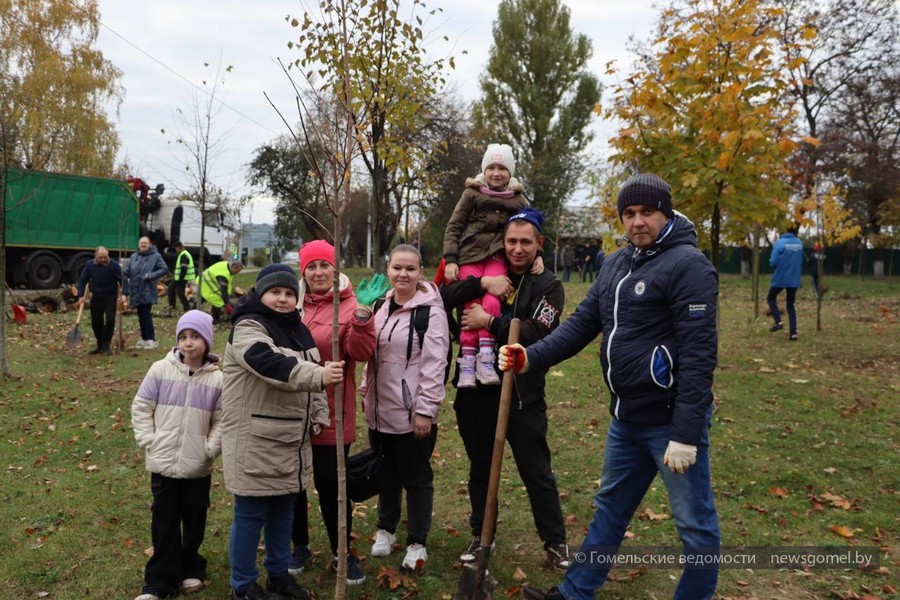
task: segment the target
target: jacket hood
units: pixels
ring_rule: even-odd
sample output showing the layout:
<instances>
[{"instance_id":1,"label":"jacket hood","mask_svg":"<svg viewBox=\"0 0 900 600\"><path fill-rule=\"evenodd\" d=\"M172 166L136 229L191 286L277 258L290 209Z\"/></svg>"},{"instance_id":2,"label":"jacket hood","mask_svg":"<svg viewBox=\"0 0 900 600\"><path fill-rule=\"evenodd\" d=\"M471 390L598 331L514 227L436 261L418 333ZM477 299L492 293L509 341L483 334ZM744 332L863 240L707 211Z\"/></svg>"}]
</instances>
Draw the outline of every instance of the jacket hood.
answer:
<instances>
[{"instance_id":1,"label":"jacket hood","mask_svg":"<svg viewBox=\"0 0 900 600\"><path fill-rule=\"evenodd\" d=\"M409 309L421 306L433 306L438 305L443 307L443 302L437 285L431 281L419 281L416 293L410 301L403 305L405 308ZM394 297L395 291L392 289L386 293L386 300L389 301Z\"/></svg>"},{"instance_id":2,"label":"jacket hood","mask_svg":"<svg viewBox=\"0 0 900 600\"><path fill-rule=\"evenodd\" d=\"M465 185L467 187L477 189L487 185L482 174L481 173L473 177L467 178ZM524 193L524 187L520 181L513 176L512 175L506 189L515 192Z\"/></svg>"},{"instance_id":3,"label":"jacket hood","mask_svg":"<svg viewBox=\"0 0 900 600\"><path fill-rule=\"evenodd\" d=\"M333 288L324 294L314 294L309 291L305 278L301 277L299 284L299 297L301 306L305 302L310 301L314 302L331 301L333 296ZM339 297L342 301L349 296L354 295L352 283L346 274L340 272L339 277Z\"/></svg>"}]
</instances>

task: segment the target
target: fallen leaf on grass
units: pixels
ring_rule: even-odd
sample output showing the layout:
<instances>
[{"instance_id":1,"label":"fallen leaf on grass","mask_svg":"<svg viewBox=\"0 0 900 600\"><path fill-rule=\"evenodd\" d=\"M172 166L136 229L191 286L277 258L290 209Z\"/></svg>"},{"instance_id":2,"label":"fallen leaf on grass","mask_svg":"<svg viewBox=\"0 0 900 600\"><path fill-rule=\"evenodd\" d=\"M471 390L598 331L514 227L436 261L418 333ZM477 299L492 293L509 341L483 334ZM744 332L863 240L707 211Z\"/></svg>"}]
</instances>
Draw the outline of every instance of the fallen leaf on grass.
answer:
<instances>
[{"instance_id":1,"label":"fallen leaf on grass","mask_svg":"<svg viewBox=\"0 0 900 600\"><path fill-rule=\"evenodd\" d=\"M145 549L144 548L143 554L147 556L148 557L152 557L154 553L154 549L152 546Z\"/></svg>"},{"instance_id":2,"label":"fallen leaf on grass","mask_svg":"<svg viewBox=\"0 0 900 600\"><path fill-rule=\"evenodd\" d=\"M638 578L643 575L643 569L637 569L639 570L634 570L623 573L616 573L616 571L611 571L607 577L608 580L613 581L632 581Z\"/></svg>"},{"instance_id":3,"label":"fallen leaf on grass","mask_svg":"<svg viewBox=\"0 0 900 600\"><path fill-rule=\"evenodd\" d=\"M515 585L508 588L505 592L505 596L511 598L515 597L516 598L521 597L522 591L522 585Z\"/></svg>"},{"instance_id":4,"label":"fallen leaf on grass","mask_svg":"<svg viewBox=\"0 0 900 600\"><path fill-rule=\"evenodd\" d=\"M519 567L517 567L513 575L513 580L519 582L525 581L528 577L526 573Z\"/></svg>"},{"instance_id":5,"label":"fallen leaf on grass","mask_svg":"<svg viewBox=\"0 0 900 600\"><path fill-rule=\"evenodd\" d=\"M832 524L828 526L828 530L829 530L838 535L845 538L853 538L854 534L853 530L845 526Z\"/></svg>"},{"instance_id":6,"label":"fallen leaf on grass","mask_svg":"<svg viewBox=\"0 0 900 600\"><path fill-rule=\"evenodd\" d=\"M408 590L417 590L417 586L415 580L401 573L395 569L388 567L380 567L376 580L378 589L396 590L399 588L404 588Z\"/></svg>"},{"instance_id":7,"label":"fallen leaf on grass","mask_svg":"<svg viewBox=\"0 0 900 600\"><path fill-rule=\"evenodd\" d=\"M769 494L773 496L781 498L785 498L789 495L788 491L784 488L780 487L770 486L768 490Z\"/></svg>"},{"instance_id":8,"label":"fallen leaf on grass","mask_svg":"<svg viewBox=\"0 0 900 600\"><path fill-rule=\"evenodd\" d=\"M770 509L760 506L754 505L749 503L745 503L744 508L748 509L753 510L760 514L768 514Z\"/></svg>"},{"instance_id":9,"label":"fallen leaf on grass","mask_svg":"<svg viewBox=\"0 0 900 600\"><path fill-rule=\"evenodd\" d=\"M896 588L888 584L886 584L882 587L882 591L887 594L896 594L897 592Z\"/></svg>"},{"instance_id":10,"label":"fallen leaf on grass","mask_svg":"<svg viewBox=\"0 0 900 600\"><path fill-rule=\"evenodd\" d=\"M841 496L827 492L820 494L820 499L827 501L831 506L849 511L853 505L851 501Z\"/></svg>"},{"instance_id":11,"label":"fallen leaf on grass","mask_svg":"<svg viewBox=\"0 0 900 600\"><path fill-rule=\"evenodd\" d=\"M809 380L805 379L791 379L792 384L793 383L800 384L805 384L809 383Z\"/></svg>"},{"instance_id":12,"label":"fallen leaf on grass","mask_svg":"<svg viewBox=\"0 0 900 600\"><path fill-rule=\"evenodd\" d=\"M823 469L823 471L827 474L832 475L836 473L837 469L833 467L828 467Z\"/></svg>"},{"instance_id":13,"label":"fallen leaf on grass","mask_svg":"<svg viewBox=\"0 0 900 600\"><path fill-rule=\"evenodd\" d=\"M565 517L564 521L566 525L577 525L578 521L578 517L574 514L570 514Z\"/></svg>"},{"instance_id":14,"label":"fallen leaf on grass","mask_svg":"<svg viewBox=\"0 0 900 600\"><path fill-rule=\"evenodd\" d=\"M647 507L639 514L639 518L645 520L656 521L660 521L669 519L669 515L664 513L658 514L654 512L651 508Z\"/></svg>"}]
</instances>

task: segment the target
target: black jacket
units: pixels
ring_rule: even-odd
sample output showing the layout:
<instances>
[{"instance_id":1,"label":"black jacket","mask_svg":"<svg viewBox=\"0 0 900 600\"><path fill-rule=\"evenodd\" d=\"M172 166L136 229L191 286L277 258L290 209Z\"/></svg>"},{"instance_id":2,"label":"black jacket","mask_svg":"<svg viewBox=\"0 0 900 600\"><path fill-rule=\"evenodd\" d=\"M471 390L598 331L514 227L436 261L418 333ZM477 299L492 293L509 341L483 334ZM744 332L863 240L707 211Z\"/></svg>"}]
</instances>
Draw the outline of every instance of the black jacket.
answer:
<instances>
[{"instance_id":1,"label":"black jacket","mask_svg":"<svg viewBox=\"0 0 900 600\"><path fill-rule=\"evenodd\" d=\"M696 232L692 223L681 215L676 215L651 249L645 251L630 247L622 248L606 258L598 278L576 310L555 333L527 350L531 368L545 369L576 354L602 332L601 363L604 379L610 390L610 413L623 422L646 426L672 424L670 440L697 445L705 425L705 415L712 401L712 381L717 359L717 336L716 323L718 280L712 265L698 249Z\"/></svg>"},{"instance_id":2,"label":"black jacket","mask_svg":"<svg viewBox=\"0 0 900 600\"><path fill-rule=\"evenodd\" d=\"M491 331L500 346L507 343L511 318L516 317L521 321L519 343L527 347L546 336L559 325L560 316L565 304L565 292L562 284L551 271L547 270L537 276L528 274L523 276L511 304L502 302L502 316L492 322ZM515 399L521 407L544 398L546 368L532 370L527 373L516 376ZM451 308L463 305L484 295L479 278L472 277L442 287L442 296L449 315ZM453 380L454 387L459 377L458 364Z\"/></svg>"}]
</instances>

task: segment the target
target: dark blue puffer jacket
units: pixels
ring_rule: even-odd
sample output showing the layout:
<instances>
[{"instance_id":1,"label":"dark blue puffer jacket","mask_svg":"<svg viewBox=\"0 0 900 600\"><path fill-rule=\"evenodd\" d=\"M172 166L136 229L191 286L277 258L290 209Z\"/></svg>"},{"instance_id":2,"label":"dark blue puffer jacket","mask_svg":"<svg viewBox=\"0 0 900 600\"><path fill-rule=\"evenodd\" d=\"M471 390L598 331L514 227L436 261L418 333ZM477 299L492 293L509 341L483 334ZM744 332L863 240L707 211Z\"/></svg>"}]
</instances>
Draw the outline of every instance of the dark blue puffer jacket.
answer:
<instances>
[{"instance_id":1,"label":"dark blue puffer jacket","mask_svg":"<svg viewBox=\"0 0 900 600\"><path fill-rule=\"evenodd\" d=\"M718 279L713 267L697 247L697 236L693 223L677 213L653 247L645 251L629 246L606 257L597 280L573 314L552 334L527 349L530 368L543 369L576 354L602 332L601 359L604 379L610 390L612 415L626 423L651 426L672 423L671 440L697 446L705 424L705 416L712 399L713 372L717 361L717 337L716 322Z\"/></svg>"}]
</instances>

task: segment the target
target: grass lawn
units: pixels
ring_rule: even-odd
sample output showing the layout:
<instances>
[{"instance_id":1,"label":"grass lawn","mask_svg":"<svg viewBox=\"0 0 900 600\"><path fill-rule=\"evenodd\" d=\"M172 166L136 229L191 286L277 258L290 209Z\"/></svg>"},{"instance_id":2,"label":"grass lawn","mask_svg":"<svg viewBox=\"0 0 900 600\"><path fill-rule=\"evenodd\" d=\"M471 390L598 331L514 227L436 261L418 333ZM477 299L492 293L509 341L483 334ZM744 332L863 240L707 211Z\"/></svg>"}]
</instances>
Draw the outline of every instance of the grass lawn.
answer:
<instances>
[{"instance_id":1,"label":"grass lawn","mask_svg":"<svg viewBox=\"0 0 900 600\"><path fill-rule=\"evenodd\" d=\"M799 296L799 342L788 342L786 331L769 333L770 318L755 318L749 281L726 275L721 282L719 366L714 387L718 406L712 431L713 481L725 546L878 546L882 549L880 569L776 570L722 569L718 591L722 599L898 598L900 538L900 281L827 277L821 331L815 331L815 305L807 277ZM29 315L27 325L9 324L9 355L14 378L0 382L0 577L7 599L134 598L139 592L150 539L150 481L130 428L130 403L142 377L174 335L175 318L156 317L158 351L131 350L139 331L135 314L124 317L126 350L112 357L87 357L94 340L86 319L82 321L83 343L74 352L65 351L65 338L74 323L74 313ZM460 576L454 560L468 542L465 454L455 427L451 390L442 413L434 461L436 497L427 568L419 577L401 577L396 571L403 554L377 559L368 556L375 525L375 502L355 507L354 531L367 580L360 586L348 588L348 598L451 598ZM576 549L593 514L591 499L599 477L608 420L608 394L598 370L598 340L576 357L555 367L548 376L549 438L571 545ZM521 480L507 451L501 485L497 547L491 558L491 572L500 580L495 596L516 596L524 581L548 587L560 577L542 566L543 556ZM226 598L229 594L227 545L232 506L218 462L204 550L209 562L209 586L195 598ZM598 599L670 599L679 571L654 569L615 569ZM627 544L635 546L678 545L664 490L658 478L632 523ZM335 577L325 570L329 552L324 527L311 515L314 562L299 579L322 599L332 597ZM566 283L569 313L586 293L588 283ZM216 351L224 349L228 328L216 327ZM236 283L249 288L256 273L241 273ZM358 283L363 272L353 269L350 277Z\"/></svg>"}]
</instances>

